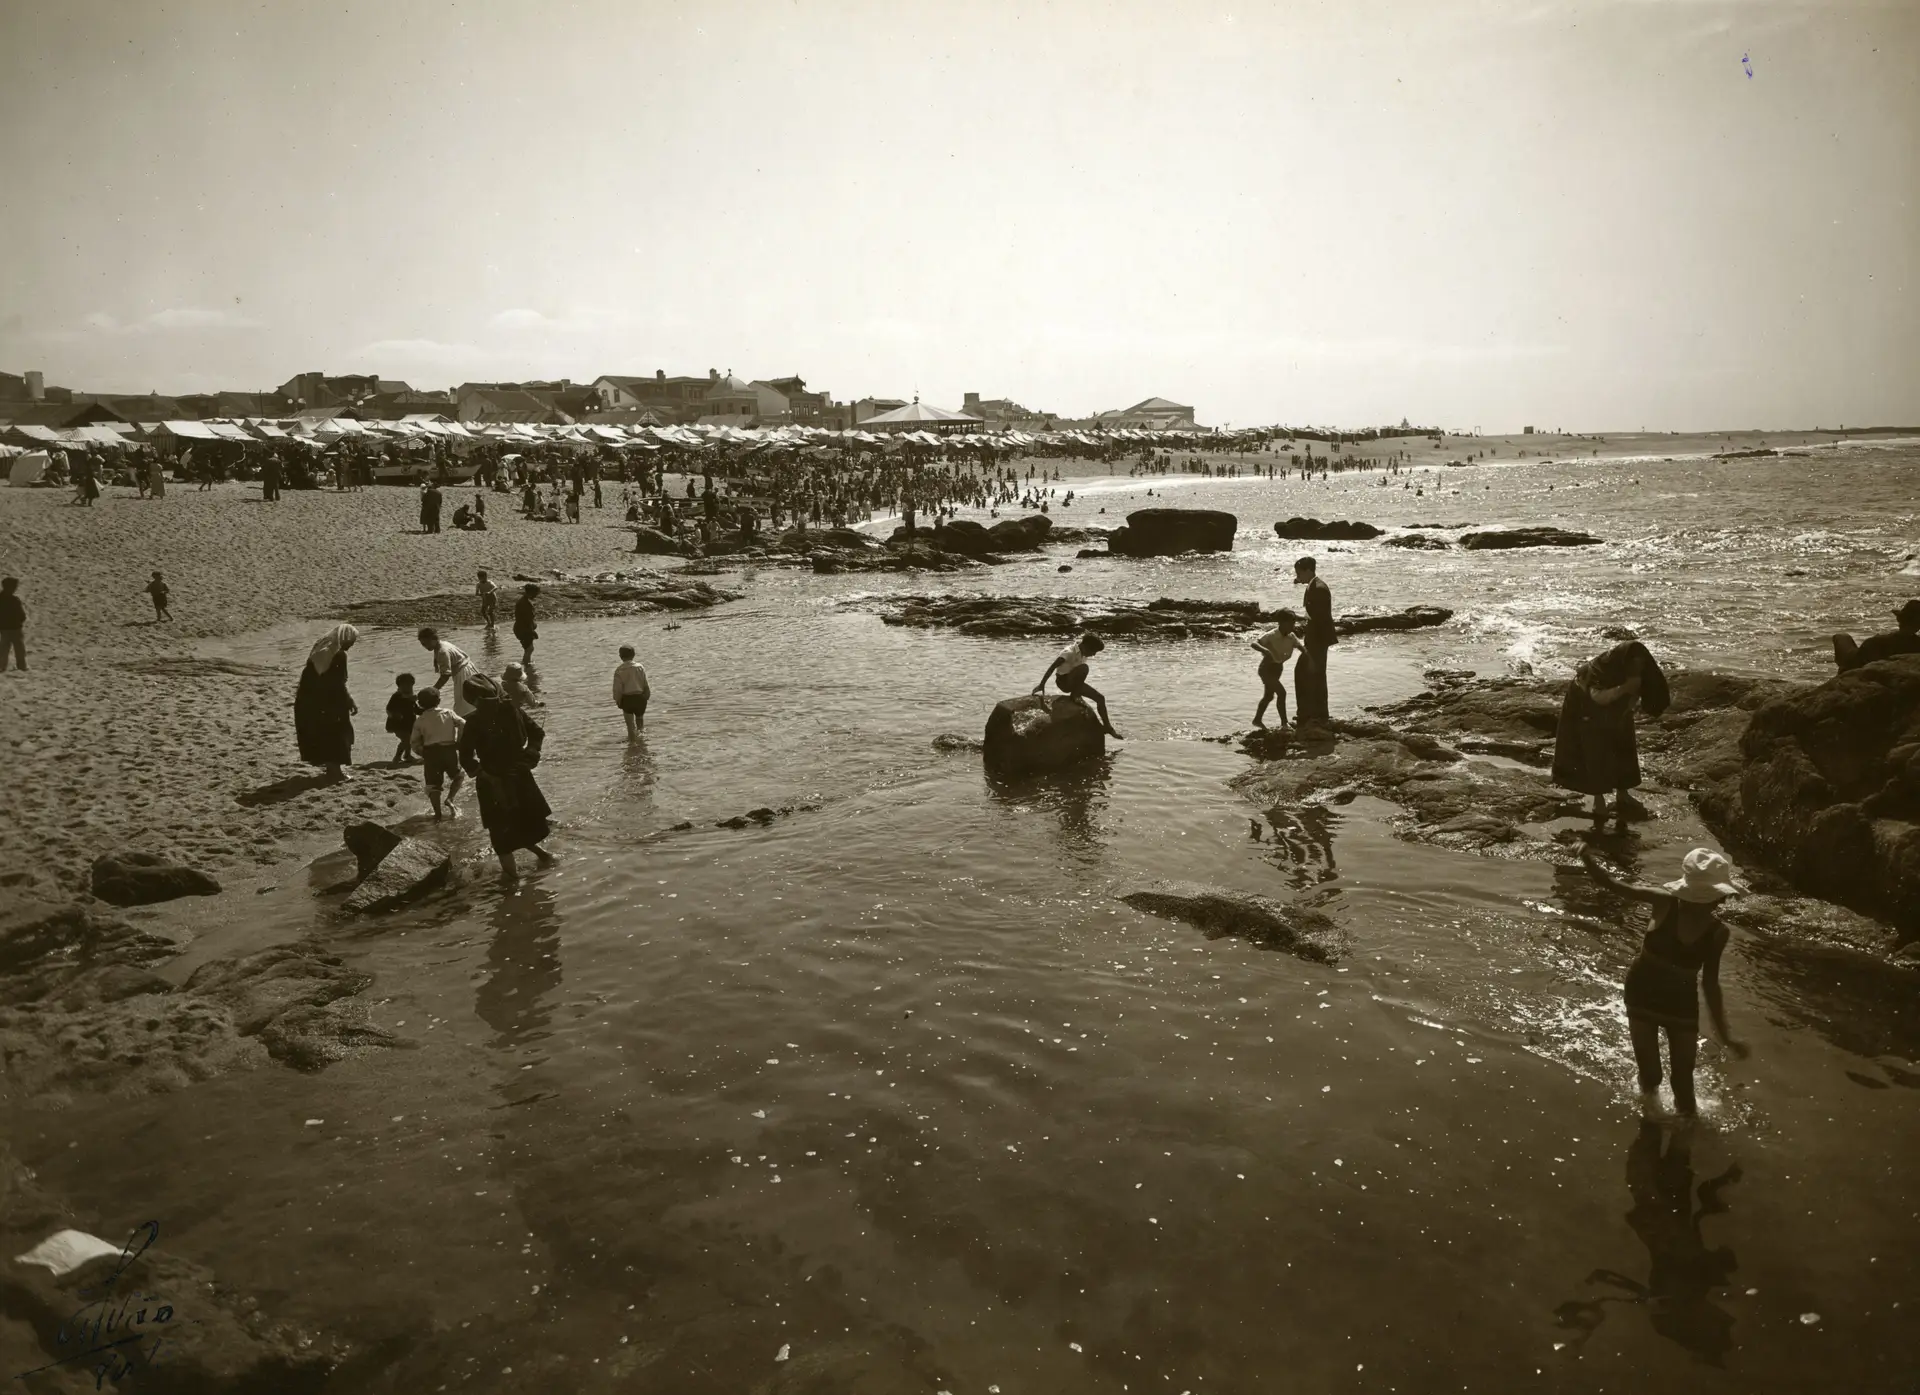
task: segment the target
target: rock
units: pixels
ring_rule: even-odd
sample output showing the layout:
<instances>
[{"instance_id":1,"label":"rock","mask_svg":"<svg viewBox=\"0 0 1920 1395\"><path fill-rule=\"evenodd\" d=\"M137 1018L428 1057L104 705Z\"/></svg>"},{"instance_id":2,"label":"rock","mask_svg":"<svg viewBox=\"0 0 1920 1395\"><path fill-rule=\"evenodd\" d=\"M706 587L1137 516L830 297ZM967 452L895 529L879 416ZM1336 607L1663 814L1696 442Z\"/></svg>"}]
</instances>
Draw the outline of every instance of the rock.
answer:
<instances>
[{"instance_id":1,"label":"rock","mask_svg":"<svg viewBox=\"0 0 1920 1395\"><path fill-rule=\"evenodd\" d=\"M904 528L896 530L891 539L892 544L915 542L943 551L958 553L964 556L982 557L996 550L988 529L976 521L955 518L938 529L920 528L910 535Z\"/></svg>"},{"instance_id":2,"label":"rock","mask_svg":"<svg viewBox=\"0 0 1920 1395\"><path fill-rule=\"evenodd\" d=\"M931 744L934 750L942 752L956 752L960 751L977 752L984 749L984 743L979 739L952 733L944 733L934 737Z\"/></svg>"},{"instance_id":3,"label":"rock","mask_svg":"<svg viewBox=\"0 0 1920 1395\"><path fill-rule=\"evenodd\" d=\"M1442 625L1452 618L1453 612L1446 608L1422 605L1409 607L1400 611L1381 613L1359 613L1338 617L1335 622L1336 633L1342 636L1381 631L1405 631Z\"/></svg>"},{"instance_id":4,"label":"rock","mask_svg":"<svg viewBox=\"0 0 1920 1395\"><path fill-rule=\"evenodd\" d=\"M1313 962L1332 963L1344 958L1349 948L1346 935L1323 913L1256 894L1228 891L1184 881L1162 881L1123 895L1120 899L1137 909L1196 926L1210 939L1232 936L1249 940L1262 948L1284 950Z\"/></svg>"},{"instance_id":5,"label":"rock","mask_svg":"<svg viewBox=\"0 0 1920 1395\"><path fill-rule=\"evenodd\" d=\"M97 857L90 870L93 895L116 906L133 906L159 903L187 896L218 895L222 888L213 877L196 869L172 863L155 854L132 850Z\"/></svg>"},{"instance_id":6,"label":"rock","mask_svg":"<svg viewBox=\"0 0 1920 1395\"><path fill-rule=\"evenodd\" d=\"M999 702L988 718L982 747L987 765L1009 773L1030 773L1057 770L1100 756L1104 751L1104 732L1093 709L1066 695L1031 694Z\"/></svg>"},{"instance_id":7,"label":"rock","mask_svg":"<svg viewBox=\"0 0 1920 1395\"><path fill-rule=\"evenodd\" d=\"M1275 534L1281 539L1324 540L1365 540L1380 537L1384 530L1373 525L1355 521L1322 521L1312 518L1294 517L1274 524Z\"/></svg>"},{"instance_id":8,"label":"rock","mask_svg":"<svg viewBox=\"0 0 1920 1395\"><path fill-rule=\"evenodd\" d=\"M925 542L927 534L922 531L917 542L888 546L869 551L821 551L807 559L817 574L836 574L848 572L897 572L914 571L951 572L977 569L980 563L962 554L943 551Z\"/></svg>"},{"instance_id":9,"label":"rock","mask_svg":"<svg viewBox=\"0 0 1920 1395\"><path fill-rule=\"evenodd\" d=\"M374 822L361 822L345 826L342 837L346 845L354 854L357 862L357 879L364 879L372 873L392 850L405 840L405 836Z\"/></svg>"},{"instance_id":10,"label":"rock","mask_svg":"<svg viewBox=\"0 0 1920 1395\"><path fill-rule=\"evenodd\" d=\"M640 554L669 555L686 555L690 549L678 539L652 526L644 524L634 524L635 540L633 551Z\"/></svg>"},{"instance_id":11,"label":"rock","mask_svg":"<svg viewBox=\"0 0 1920 1395\"><path fill-rule=\"evenodd\" d=\"M1571 547L1600 545L1603 540L1588 534L1545 526L1474 531L1461 534L1459 546L1468 550L1496 550L1539 547Z\"/></svg>"},{"instance_id":12,"label":"rock","mask_svg":"<svg viewBox=\"0 0 1920 1395\"><path fill-rule=\"evenodd\" d=\"M1044 547L1052 540L1053 528L1051 519L1045 515L1032 515L1024 518L1002 520L991 525L987 530L993 544L992 550L1001 553L1038 550Z\"/></svg>"},{"instance_id":13,"label":"rock","mask_svg":"<svg viewBox=\"0 0 1920 1395\"><path fill-rule=\"evenodd\" d=\"M553 620L698 609L739 599L739 593L722 590L702 581L637 572L622 580L528 578L541 583L540 618ZM357 624L414 628L421 626L464 627L474 624L475 602L471 592L455 592L413 598L354 602L340 609L344 617Z\"/></svg>"},{"instance_id":14,"label":"rock","mask_svg":"<svg viewBox=\"0 0 1920 1395\"><path fill-rule=\"evenodd\" d=\"M400 837L354 887L343 903L344 910L358 914L391 909L439 888L447 882L451 868L450 856L440 847L409 837ZM365 857L355 848L364 868Z\"/></svg>"},{"instance_id":15,"label":"rock","mask_svg":"<svg viewBox=\"0 0 1920 1395\"><path fill-rule=\"evenodd\" d=\"M254 1299L237 1294L202 1267L154 1246L142 1249L138 1231L133 1260L121 1260L121 1244L59 1277L42 1266L10 1263L0 1268L0 1304L31 1327L47 1362L68 1361L74 1371L94 1379L82 1388L143 1389L166 1395L317 1395L347 1348L318 1334L272 1320ZM118 1343L89 1357L86 1353L108 1342ZM110 1315L117 1326L105 1330Z\"/></svg>"},{"instance_id":16,"label":"rock","mask_svg":"<svg viewBox=\"0 0 1920 1395\"><path fill-rule=\"evenodd\" d=\"M309 1072L371 1048L399 1046L402 1040L368 1022L363 1006L353 999L373 981L371 975L351 967L316 943L309 941L272 947L236 959L215 961L199 967L186 981L185 991L201 1001L220 1006L230 1015L233 1031L242 1038L257 1037L272 1059Z\"/></svg>"},{"instance_id":17,"label":"rock","mask_svg":"<svg viewBox=\"0 0 1920 1395\"><path fill-rule=\"evenodd\" d=\"M1385 539L1385 545L1404 549L1423 550L1449 550L1452 546L1447 540L1418 533L1406 533L1393 536Z\"/></svg>"},{"instance_id":18,"label":"rock","mask_svg":"<svg viewBox=\"0 0 1920 1395\"><path fill-rule=\"evenodd\" d=\"M1237 529L1237 518L1233 514L1217 510L1149 508L1129 513L1126 525L1110 535L1108 541L1110 554L1134 557L1168 556L1191 552L1231 551Z\"/></svg>"},{"instance_id":19,"label":"rock","mask_svg":"<svg viewBox=\"0 0 1920 1395\"><path fill-rule=\"evenodd\" d=\"M1709 824L1753 859L1781 874L1801 890L1889 920L1908 938L1920 933L1920 656L1904 656L1847 671L1819 686L1765 703L1754 712L1739 740L1740 765L1701 794L1700 806Z\"/></svg>"}]
</instances>

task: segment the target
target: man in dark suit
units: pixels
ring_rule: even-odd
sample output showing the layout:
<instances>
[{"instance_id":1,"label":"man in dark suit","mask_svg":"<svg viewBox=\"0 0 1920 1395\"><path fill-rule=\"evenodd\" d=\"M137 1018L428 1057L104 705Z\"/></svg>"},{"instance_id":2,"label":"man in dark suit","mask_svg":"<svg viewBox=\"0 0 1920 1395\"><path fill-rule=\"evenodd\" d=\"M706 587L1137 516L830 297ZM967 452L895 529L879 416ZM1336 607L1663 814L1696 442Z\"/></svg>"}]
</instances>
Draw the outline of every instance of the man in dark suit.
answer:
<instances>
[{"instance_id":1,"label":"man in dark suit","mask_svg":"<svg viewBox=\"0 0 1920 1395\"><path fill-rule=\"evenodd\" d=\"M1305 586L1304 607L1307 619L1302 639L1303 652L1295 667L1296 718L1302 723L1329 720L1326 661L1328 649L1336 642L1330 588L1317 575L1316 560L1311 556L1298 559L1295 564L1294 584Z\"/></svg>"}]
</instances>

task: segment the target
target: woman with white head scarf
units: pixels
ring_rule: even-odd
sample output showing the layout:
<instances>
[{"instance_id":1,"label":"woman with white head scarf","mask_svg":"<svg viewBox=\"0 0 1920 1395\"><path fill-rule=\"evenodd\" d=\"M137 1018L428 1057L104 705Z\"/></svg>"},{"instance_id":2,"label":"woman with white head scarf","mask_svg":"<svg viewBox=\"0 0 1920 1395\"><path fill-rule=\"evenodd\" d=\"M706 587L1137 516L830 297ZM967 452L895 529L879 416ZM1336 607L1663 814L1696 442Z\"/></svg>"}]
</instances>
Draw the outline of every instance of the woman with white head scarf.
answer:
<instances>
[{"instance_id":1,"label":"woman with white head scarf","mask_svg":"<svg viewBox=\"0 0 1920 1395\"><path fill-rule=\"evenodd\" d=\"M351 779L344 767L350 763L354 738L353 718L358 709L347 690L348 665L346 653L358 638L358 630L350 624L336 625L316 642L302 671L294 704L296 733L301 760L325 768L330 779Z\"/></svg>"}]
</instances>

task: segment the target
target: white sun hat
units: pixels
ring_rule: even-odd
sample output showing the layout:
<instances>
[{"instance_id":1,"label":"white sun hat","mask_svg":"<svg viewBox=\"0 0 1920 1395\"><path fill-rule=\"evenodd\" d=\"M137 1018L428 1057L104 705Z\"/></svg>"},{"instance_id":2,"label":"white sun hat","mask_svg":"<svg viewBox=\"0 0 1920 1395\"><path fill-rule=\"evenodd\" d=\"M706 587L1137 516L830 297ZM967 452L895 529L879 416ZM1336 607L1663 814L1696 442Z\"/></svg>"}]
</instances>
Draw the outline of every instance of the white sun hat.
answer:
<instances>
[{"instance_id":1,"label":"white sun hat","mask_svg":"<svg viewBox=\"0 0 1920 1395\"><path fill-rule=\"evenodd\" d=\"M1710 903L1739 893L1740 889L1732 880L1732 864L1725 855L1706 848L1695 848L1686 854L1682 863L1683 876L1667 883L1664 887L1679 899L1692 902Z\"/></svg>"}]
</instances>

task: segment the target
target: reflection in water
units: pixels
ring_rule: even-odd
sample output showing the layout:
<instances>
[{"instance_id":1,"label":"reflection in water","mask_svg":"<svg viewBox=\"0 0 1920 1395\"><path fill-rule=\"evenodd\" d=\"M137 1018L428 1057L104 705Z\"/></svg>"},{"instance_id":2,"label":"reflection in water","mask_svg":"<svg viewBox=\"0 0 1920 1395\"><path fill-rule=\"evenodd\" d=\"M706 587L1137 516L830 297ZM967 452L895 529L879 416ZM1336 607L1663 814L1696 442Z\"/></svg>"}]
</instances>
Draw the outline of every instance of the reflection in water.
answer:
<instances>
[{"instance_id":1,"label":"reflection in water","mask_svg":"<svg viewBox=\"0 0 1920 1395\"><path fill-rule=\"evenodd\" d=\"M484 628L479 649L479 653L489 660L497 659L502 651L502 645L497 628ZM497 669L496 665L490 663L485 666L489 669Z\"/></svg>"},{"instance_id":2,"label":"reflection in water","mask_svg":"<svg viewBox=\"0 0 1920 1395\"><path fill-rule=\"evenodd\" d=\"M490 941L487 953L488 975L476 992L475 1013L496 1030L494 1046L515 1046L546 1037L551 1011L549 999L562 980L559 933L561 922L552 893L535 881L528 881L502 896L489 920Z\"/></svg>"},{"instance_id":3,"label":"reflection in water","mask_svg":"<svg viewBox=\"0 0 1920 1395\"><path fill-rule=\"evenodd\" d=\"M1648 1250L1650 1262L1646 1284L1605 1268L1591 1272L1586 1282L1616 1288L1620 1293L1588 1301L1570 1300L1555 1309L1559 1325L1579 1332L1581 1342L1603 1322L1607 1302L1645 1304L1655 1331L1686 1348L1700 1361L1719 1366L1730 1348L1733 1317L1710 1302L1711 1292L1728 1284L1737 1263L1731 1248L1708 1249L1700 1228L1705 1218L1727 1210L1720 1193L1742 1175L1737 1162L1697 1187L1699 1206L1695 1211L1690 1128L1673 1131L1662 1150L1663 1130L1659 1123L1642 1122L1626 1156L1626 1178L1633 1206L1625 1218Z\"/></svg>"},{"instance_id":4,"label":"reflection in water","mask_svg":"<svg viewBox=\"0 0 1920 1395\"><path fill-rule=\"evenodd\" d=\"M1341 822L1340 814L1321 806L1277 806L1266 814L1268 828L1263 830L1258 820L1252 820L1252 836L1255 841L1270 842L1274 850L1266 860L1286 874L1289 884L1296 890L1335 880L1338 874L1333 851L1333 837Z\"/></svg>"},{"instance_id":5,"label":"reflection in water","mask_svg":"<svg viewBox=\"0 0 1920 1395\"><path fill-rule=\"evenodd\" d=\"M1058 819L1060 848L1073 863L1090 867L1103 857L1105 834L1101 820L1109 801L1110 756L1105 756L1068 771L1028 776L1007 776L988 769L984 778L992 800L1017 812L1041 810L1053 813Z\"/></svg>"}]
</instances>

